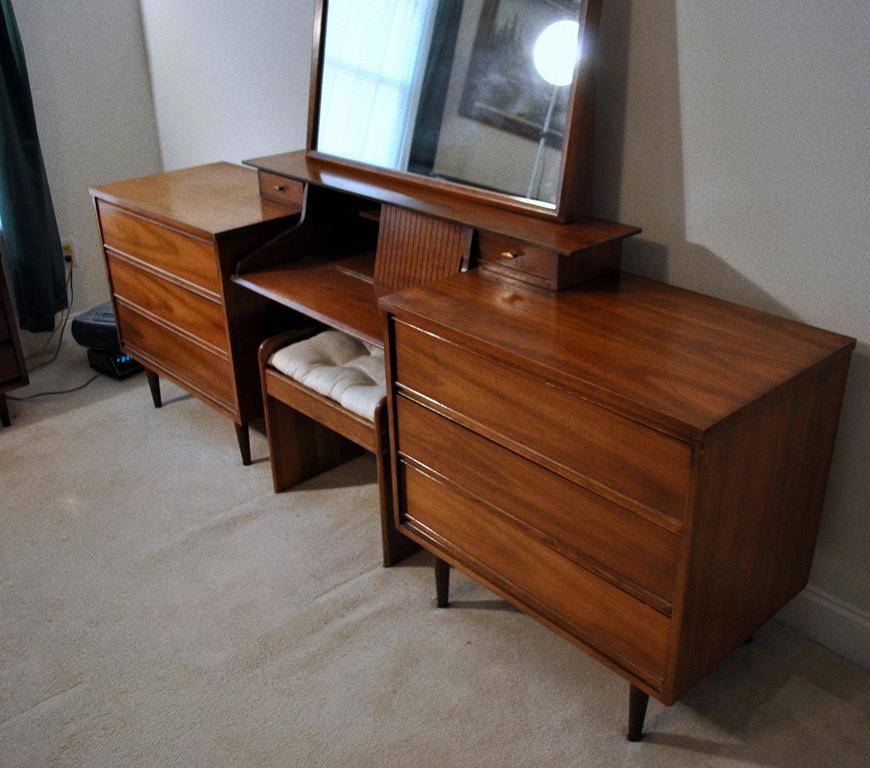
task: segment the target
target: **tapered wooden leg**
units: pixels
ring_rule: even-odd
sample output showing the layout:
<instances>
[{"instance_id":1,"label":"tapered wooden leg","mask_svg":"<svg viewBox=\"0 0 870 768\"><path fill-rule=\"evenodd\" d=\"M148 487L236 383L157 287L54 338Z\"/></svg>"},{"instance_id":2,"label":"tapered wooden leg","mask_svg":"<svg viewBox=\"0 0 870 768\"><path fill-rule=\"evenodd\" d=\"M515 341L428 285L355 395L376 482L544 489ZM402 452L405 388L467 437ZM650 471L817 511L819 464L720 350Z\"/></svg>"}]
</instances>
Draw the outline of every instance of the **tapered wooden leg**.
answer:
<instances>
[{"instance_id":1,"label":"tapered wooden leg","mask_svg":"<svg viewBox=\"0 0 870 768\"><path fill-rule=\"evenodd\" d=\"M241 455L243 466L249 466L251 462L250 440L249 429L247 425L234 424L240 453Z\"/></svg>"},{"instance_id":2,"label":"tapered wooden leg","mask_svg":"<svg viewBox=\"0 0 870 768\"><path fill-rule=\"evenodd\" d=\"M0 394L0 422L5 427L11 426L11 421L9 413L7 400L5 394Z\"/></svg>"},{"instance_id":3,"label":"tapered wooden leg","mask_svg":"<svg viewBox=\"0 0 870 768\"><path fill-rule=\"evenodd\" d=\"M449 586L450 568L449 564L435 556L434 567L436 586L436 603L438 608L444 608L448 607L449 599Z\"/></svg>"},{"instance_id":4,"label":"tapered wooden leg","mask_svg":"<svg viewBox=\"0 0 870 768\"><path fill-rule=\"evenodd\" d=\"M162 408L162 403L159 375L153 371L146 368L146 375L153 402L155 408Z\"/></svg>"},{"instance_id":5,"label":"tapered wooden leg","mask_svg":"<svg viewBox=\"0 0 870 768\"><path fill-rule=\"evenodd\" d=\"M629 702L629 714L627 739L631 742L636 742L641 740L643 733L643 728L649 697L649 695L633 685L630 685Z\"/></svg>"}]
</instances>

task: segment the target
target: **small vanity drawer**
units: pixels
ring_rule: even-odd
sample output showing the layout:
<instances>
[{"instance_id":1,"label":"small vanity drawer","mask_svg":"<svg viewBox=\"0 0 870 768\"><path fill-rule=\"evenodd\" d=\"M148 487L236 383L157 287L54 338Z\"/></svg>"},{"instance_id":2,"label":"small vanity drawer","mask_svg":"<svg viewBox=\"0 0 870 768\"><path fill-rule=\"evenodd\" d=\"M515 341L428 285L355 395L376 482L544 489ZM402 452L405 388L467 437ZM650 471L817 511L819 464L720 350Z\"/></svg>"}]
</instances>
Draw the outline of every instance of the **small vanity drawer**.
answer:
<instances>
[{"instance_id":1,"label":"small vanity drawer","mask_svg":"<svg viewBox=\"0 0 870 768\"><path fill-rule=\"evenodd\" d=\"M260 194L262 198L281 204L299 208L303 205L304 197L304 185L300 182L263 171L258 171L258 177Z\"/></svg>"},{"instance_id":2,"label":"small vanity drawer","mask_svg":"<svg viewBox=\"0 0 870 768\"><path fill-rule=\"evenodd\" d=\"M448 420L400 395L397 399L397 428L399 452L451 481L551 540L562 550L603 571L618 583L634 585L633 594L649 600L649 592L662 598L655 603L668 610L672 602L678 557L679 536Z\"/></svg>"},{"instance_id":3,"label":"small vanity drawer","mask_svg":"<svg viewBox=\"0 0 870 768\"><path fill-rule=\"evenodd\" d=\"M487 265L496 265L523 273L533 278L535 283L551 283L556 274L558 258L555 253L502 235L480 231L478 235L478 240L481 262Z\"/></svg>"},{"instance_id":4,"label":"small vanity drawer","mask_svg":"<svg viewBox=\"0 0 870 768\"><path fill-rule=\"evenodd\" d=\"M564 469L619 492L623 496L680 520L684 519L692 453L688 445L596 405L565 390L396 320L394 326L396 352L394 374L399 388L406 387L447 408L474 429L516 451L559 472Z\"/></svg>"},{"instance_id":5,"label":"small vanity drawer","mask_svg":"<svg viewBox=\"0 0 870 768\"><path fill-rule=\"evenodd\" d=\"M167 272L217 295L221 295L221 281L216 257L212 244L127 212L103 201L97 200L104 244L108 247L145 262L156 268Z\"/></svg>"},{"instance_id":6,"label":"small vanity drawer","mask_svg":"<svg viewBox=\"0 0 870 768\"><path fill-rule=\"evenodd\" d=\"M106 255L114 294L128 303L147 311L184 330L219 350L228 351L224 311L222 304L199 295L163 279L148 271L135 266L108 251Z\"/></svg>"},{"instance_id":7,"label":"small vanity drawer","mask_svg":"<svg viewBox=\"0 0 870 768\"><path fill-rule=\"evenodd\" d=\"M227 360L142 314L120 300L116 304L120 333L126 351L146 364L153 362L184 383L235 413L231 367Z\"/></svg>"},{"instance_id":8,"label":"small vanity drawer","mask_svg":"<svg viewBox=\"0 0 870 768\"><path fill-rule=\"evenodd\" d=\"M404 491L402 502L405 523L425 536L434 531L433 541L443 546L465 565L537 613L625 668L646 679L657 688L661 687L667 661L670 623L668 618L531 537L507 518L483 504L409 466L401 465L399 469Z\"/></svg>"},{"instance_id":9,"label":"small vanity drawer","mask_svg":"<svg viewBox=\"0 0 870 768\"><path fill-rule=\"evenodd\" d=\"M8 341L4 343L0 343L0 383L19 378L20 374L18 363L18 359L15 352L15 347Z\"/></svg>"}]
</instances>

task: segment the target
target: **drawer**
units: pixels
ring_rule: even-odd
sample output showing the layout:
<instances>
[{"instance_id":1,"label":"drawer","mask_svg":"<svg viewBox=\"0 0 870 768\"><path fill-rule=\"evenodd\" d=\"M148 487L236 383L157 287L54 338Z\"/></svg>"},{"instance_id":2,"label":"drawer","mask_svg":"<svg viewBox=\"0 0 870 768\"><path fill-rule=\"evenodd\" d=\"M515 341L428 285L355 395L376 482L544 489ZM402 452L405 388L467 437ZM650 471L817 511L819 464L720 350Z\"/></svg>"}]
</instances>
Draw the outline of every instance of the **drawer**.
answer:
<instances>
[{"instance_id":1,"label":"drawer","mask_svg":"<svg viewBox=\"0 0 870 768\"><path fill-rule=\"evenodd\" d=\"M126 351L146 364L153 362L184 384L234 413L236 412L231 368L227 360L142 314L131 307L119 301L116 307L121 338Z\"/></svg>"},{"instance_id":2,"label":"drawer","mask_svg":"<svg viewBox=\"0 0 870 768\"><path fill-rule=\"evenodd\" d=\"M139 268L122 258L107 251L106 256L114 294L125 302L158 316L167 322L190 333L213 347L226 352L228 348L224 309L221 303L211 300L161 278L151 272Z\"/></svg>"},{"instance_id":3,"label":"drawer","mask_svg":"<svg viewBox=\"0 0 870 768\"><path fill-rule=\"evenodd\" d=\"M502 512L543 535L563 551L601 569L618 583L628 581L640 597L652 592L668 604L672 603L678 558L679 536L468 430L399 395L397 399L398 448L401 455L411 458L462 487Z\"/></svg>"},{"instance_id":4,"label":"drawer","mask_svg":"<svg viewBox=\"0 0 870 768\"><path fill-rule=\"evenodd\" d=\"M260 196L265 199L295 208L299 208L303 205L304 197L304 185L300 182L259 170L258 176Z\"/></svg>"},{"instance_id":5,"label":"drawer","mask_svg":"<svg viewBox=\"0 0 870 768\"><path fill-rule=\"evenodd\" d=\"M520 273L517 277L521 279L527 275L535 284L550 285L557 273L558 257L556 253L502 235L480 231L478 235L479 255L481 263L485 265L493 265Z\"/></svg>"},{"instance_id":6,"label":"drawer","mask_svg":"<svg viewBox=\"0 0 870 768\"><path fill-rule=\"evenodd\" d=\"M409 466L399 465L403 488L403 521L426 536L427 529L437 535L431 539L442 545L462 563L546 619L623 667L661 688L668 655L670 619L539 542L499 513Z\"/></svg>"},{"instance_id":7,"label":"drawer","mask_svg":"<svg viewBox=\"0 0 870 768\"><path fill-rule=\"evenodd\" d=\"M125 211L102 200L97 200L104 245L147 263L152 266L218 295L221 295L221 280L213 244L190 236Z\"/></svg>"},{"instance_id":8,"label":"drawer","mask_svg":"<svg viewBox=\"0 0 870 768\"><path fill-rule=\"evenodd\" d=\"M11 341L8 341L4 343L0 343L0 383L18 379L21 373L19 369L18 359Z\"/></svg>"},{"instance_id":9,"label":"drawer","mask_svg":"<svg viewBox=\"0 0 870 768\"><path fill-rule=\"evenodd\" d=\"M400 387L408 388L451 410L460 420L514 450L559 472L567 470L593 482L593 490L599 491L601 486L615 490L621 495L680 520L684 519L692 452L686 444L598 406L571 393L397 320L394 325L395 341L395 377Z\"/></svg>"}]
</instances>

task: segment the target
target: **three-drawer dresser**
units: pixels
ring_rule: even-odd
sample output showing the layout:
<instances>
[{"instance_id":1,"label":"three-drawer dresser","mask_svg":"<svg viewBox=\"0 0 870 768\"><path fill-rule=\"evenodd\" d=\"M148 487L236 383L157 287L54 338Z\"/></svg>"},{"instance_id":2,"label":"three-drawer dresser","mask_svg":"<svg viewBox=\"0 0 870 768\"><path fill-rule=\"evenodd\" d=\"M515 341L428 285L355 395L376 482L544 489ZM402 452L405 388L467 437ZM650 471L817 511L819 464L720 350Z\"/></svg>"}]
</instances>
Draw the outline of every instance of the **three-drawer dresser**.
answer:
<instances>
[{"instance_id":1,"label":"three-drawer dresser","mask_svg":"<svg viewBox=\"0 0 870 768\"><path fill-rule=\"evenodd\" d=\"M255 171L226 163L218 163L109 184L92 189L122 349L145 366L155 407L161 407L159 376L168 378L234 421L243 463L250 464L249 423L263 414L256 353L261 340L292 320L276 317L279 307L229 282L239 259L293 226L298 220L302 202L300 186L281 182L262 190Z\"/></svg>"},{"instance_id":2,"label":"three-drawer dresser","mask_svg":"<svg viewBox=\"0 0 870 768\"><path fill-rule=\"evenodd\" d=\"M853 339L629 274L615 273L556 294L479 269L384 297L395 506L398 529L435 553L440 605L446 604L447 564L458 566L628 679L632 686L631 739L639 738L648 694L672 704L807 584Z\"/></svg>"}]
</instances>

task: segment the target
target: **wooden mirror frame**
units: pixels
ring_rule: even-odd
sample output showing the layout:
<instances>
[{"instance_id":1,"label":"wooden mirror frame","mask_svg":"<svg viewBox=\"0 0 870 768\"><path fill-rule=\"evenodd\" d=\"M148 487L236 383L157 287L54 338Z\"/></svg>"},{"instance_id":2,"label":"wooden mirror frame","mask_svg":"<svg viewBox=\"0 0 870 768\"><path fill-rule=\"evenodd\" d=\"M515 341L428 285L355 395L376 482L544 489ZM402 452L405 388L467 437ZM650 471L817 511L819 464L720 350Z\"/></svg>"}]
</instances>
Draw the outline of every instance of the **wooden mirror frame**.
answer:
<instances>
[{"instance_id":1,"label":"wooden mirror frame","mask_svg":"<svg viewBox=\"0 0 870 768\"><path fill-rule=\"evenodd\" d=\"M578 17L584 54L578 59L572 84L566 121L565 139L560 162L558 195L554 206L520 196L497 192L461 183L408 172L387 169L319 152L316 147L319 127L319 107L322 84L326 16L329 0L316 0L313 36L309 113L306 154L316 160L351 170L364 179L398 183L405 187L435 189L472 202L492 205L564 223L588 214L591 195L591 160L594 98L592 73L595 56L598 28L603 0L582 0Z\"/></svg>"}]
</instances>

